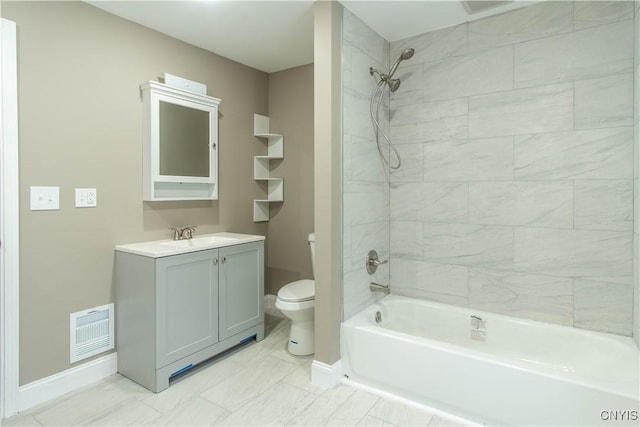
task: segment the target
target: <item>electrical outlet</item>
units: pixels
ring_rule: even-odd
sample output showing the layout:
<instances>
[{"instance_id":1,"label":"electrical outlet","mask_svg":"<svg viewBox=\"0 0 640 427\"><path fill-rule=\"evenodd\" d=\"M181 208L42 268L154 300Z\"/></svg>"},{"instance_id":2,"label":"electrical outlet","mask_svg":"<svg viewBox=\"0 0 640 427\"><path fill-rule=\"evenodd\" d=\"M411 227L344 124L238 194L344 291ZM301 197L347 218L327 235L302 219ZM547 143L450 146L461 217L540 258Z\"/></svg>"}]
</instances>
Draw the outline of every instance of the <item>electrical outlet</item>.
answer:
<instances>
[{"instance_id":1,"label":"electrical outlet","mask_svg":"<svg viewBox=\"0 0 640 427\"><path fill-rule=\"evenodd\" d=\"M75 207L83 208L86 207L97 207L97 190L94 188L75 188Z\"/></svg>"},{"instance_id":2,"label":"electrical outlet","mask_svg":"<svg viewBox=\"0 0 640 427\"><path fill-rule=\"evenodd\" d=\"M30 210L59 210L59 187L48 187L30 186Z\"/></svg>"}]
</instances>

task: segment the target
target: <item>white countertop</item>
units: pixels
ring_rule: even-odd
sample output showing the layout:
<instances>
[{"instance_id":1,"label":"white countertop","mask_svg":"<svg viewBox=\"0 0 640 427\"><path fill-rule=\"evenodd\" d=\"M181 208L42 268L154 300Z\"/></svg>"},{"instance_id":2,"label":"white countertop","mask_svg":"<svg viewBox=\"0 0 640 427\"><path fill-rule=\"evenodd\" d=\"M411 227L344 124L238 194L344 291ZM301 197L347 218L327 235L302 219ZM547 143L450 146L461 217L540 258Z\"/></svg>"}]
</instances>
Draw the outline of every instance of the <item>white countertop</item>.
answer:
<instances>
[{"instance_id":1,"label":"white countertop","mask_svg":"<svg viewBox=\"0 0 640 427\"><path fill-rule=\"evenodd\" d=\"M200 235L196 235L192 239L178 240L170 240L172 239L145 242L115 246L115 250L154 258L164 257L198 251L265 240L265 236L223 232L214 234Z\"/></svg>"}]
</instances>

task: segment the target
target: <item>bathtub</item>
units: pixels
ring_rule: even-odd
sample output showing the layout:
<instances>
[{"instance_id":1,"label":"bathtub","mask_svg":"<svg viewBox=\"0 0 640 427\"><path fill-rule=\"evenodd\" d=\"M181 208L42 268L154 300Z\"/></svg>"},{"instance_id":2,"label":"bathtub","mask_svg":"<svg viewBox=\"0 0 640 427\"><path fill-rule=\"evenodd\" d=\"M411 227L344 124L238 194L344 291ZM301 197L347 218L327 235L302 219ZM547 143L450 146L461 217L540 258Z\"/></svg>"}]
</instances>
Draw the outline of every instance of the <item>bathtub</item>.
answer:
<instances>
[{"instance_id":1,"label":"bathtub","mask_svg":"<svg viewBox=\"0 0 640 427\"><path fill-rule=\"evenodd\" d=\"M393 295L389 295L342 324L342 363L345 376L349 381L396 395L479 423L495 425L639 425L639 352L633 340L629 338L526 320ZM377 312L381 321L376 323Z\"/></svg>"}]
</instances>

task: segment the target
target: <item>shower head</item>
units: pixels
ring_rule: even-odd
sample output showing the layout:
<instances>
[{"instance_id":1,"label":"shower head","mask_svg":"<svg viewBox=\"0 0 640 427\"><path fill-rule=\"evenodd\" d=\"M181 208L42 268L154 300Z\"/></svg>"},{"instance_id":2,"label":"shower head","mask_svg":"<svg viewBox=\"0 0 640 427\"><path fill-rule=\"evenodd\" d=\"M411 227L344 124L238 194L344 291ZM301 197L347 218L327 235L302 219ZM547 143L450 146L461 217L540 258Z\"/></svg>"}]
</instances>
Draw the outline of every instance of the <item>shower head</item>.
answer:
<instances>
[{"instance_id":1,"label":"shower head","mask_svg":"<svg viewBox=\"0 0 640 427\"><path fill-rule=\"evenodd\" d=\"M390 88L391 92L393 92L397 91L400 86L401 82L401 80L399 79L389 79L386 81Z\"/></svg>"},{"instance_id":2,"label":"shower head","mask_svg":"<svg viewBox=\"0 0 640 427\"><path fill-rule=\"evenodd\" d=\"M415 52L413 48L409 48L405 50L404 50L396 61L391 68L388 74L387 74L390 79L394 74L398 67L401 61L410 59L414 54Z\"/></svg>"},{"instance_id":3,"label":"shower head","mask_svg":"<svg viewBox=\"0 0 640 427\"><path fill-rule=\"evenodd\" d=\"M414 55L415 51L413 48L409 48L402 52L401 56L399 57L403 60L407 60L411 58Z\"/></svg>"}]
</instances>

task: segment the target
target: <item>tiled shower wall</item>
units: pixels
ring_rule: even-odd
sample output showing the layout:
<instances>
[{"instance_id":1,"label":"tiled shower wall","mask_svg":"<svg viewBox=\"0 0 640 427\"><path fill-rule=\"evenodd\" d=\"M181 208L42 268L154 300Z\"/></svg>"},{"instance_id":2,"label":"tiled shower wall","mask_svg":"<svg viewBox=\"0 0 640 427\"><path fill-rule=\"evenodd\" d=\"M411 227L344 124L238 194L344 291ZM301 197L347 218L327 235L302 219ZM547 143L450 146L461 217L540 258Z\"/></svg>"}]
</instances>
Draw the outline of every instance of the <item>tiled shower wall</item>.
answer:
<instances>
[{"instance_id":1,"label":"tiled shower wall","mask_svg":"<svg viewBox=\"0 0 640 427\"><path fill-rule=\"evenodd\" d=\"M386 71L389 65L389 43L345 8L343 18L343 142L344 222L344 318L349 318L383 295L371 293L368 286L371 281L385 284L389 283L389 264L380 266L373 276L368 275L365 268L365 259L370 249L375 249L381 259L389 259L389 189L384 167L379 158L369 112L370 98L376 82L369 72L369 66ZM380 113L380 122L388 134L389 127L388 96Z\"/></svg>"},{"instance_id":2,"label":"tiled shower wall","mask_svg":"<svg viewBox=\"0 0 640 427\"><path fill-rule=\"evenodd\" d=\"M640 185L638 177L640 170L640 41L640 1L634 1L635 6L634 25L635 34L634 37L635 43L634 66L634 175L634 233L633 237L634 253L634 276L633 280L634 286L633 331L633 335L636 343L640 348L640 280L639 269L640 249L639 221L640 215Z\"/></svg>"},{"instance_id":3,"label":"tiled shower wall","mask_svg":"<svg viewBox=\"0 0 640 427\"><path fill-rule=\"evenodd\" d=\"M397 74L403 81L399 91L391 96L391 137L397 144L403 159L403 169L391 175L390 202L391 281L393 292L487 311L625 335L632 335L633 300L634 88L634 2L544 2L515 11L391 43L392 62L405 48L414 47L415 57L403 63ZM346 199L361 189L372 189L383 176L374 176L365 184L351 177L345 188L345 208L353 208ZM368 112L368 104L355 89L345 89L345 107L357 97L362 116ZM384 197L379 196L379 207L366 213L384 232ZM345 132L345 148L368 138ZM351 248L358 247L356 233L357 225L351 225ZM344 127L351 126L348 115Z\"/></svg>"}]
</instances>

